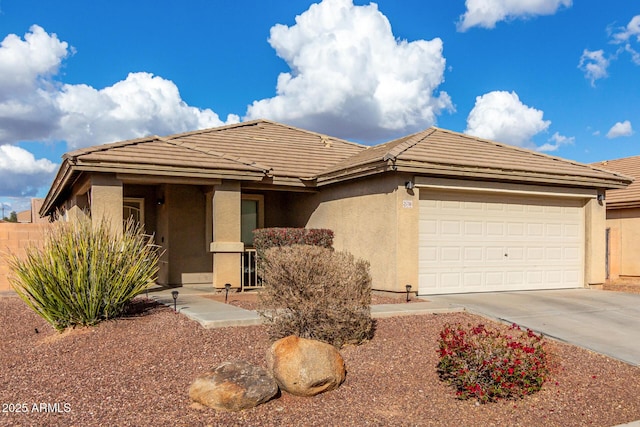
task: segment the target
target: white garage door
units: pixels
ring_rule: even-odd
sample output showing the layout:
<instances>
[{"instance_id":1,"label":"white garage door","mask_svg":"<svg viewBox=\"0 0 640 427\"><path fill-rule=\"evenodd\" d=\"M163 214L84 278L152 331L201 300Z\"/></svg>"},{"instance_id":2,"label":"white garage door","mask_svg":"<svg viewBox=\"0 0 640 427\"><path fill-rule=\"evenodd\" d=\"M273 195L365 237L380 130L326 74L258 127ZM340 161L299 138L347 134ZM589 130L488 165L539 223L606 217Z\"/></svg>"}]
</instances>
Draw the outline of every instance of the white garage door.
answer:
<instances>
[{"instance_id":1,"label":"white garage door","mask_svg":"<svg viewBox=\"0 0 640 427\"><path fill-rule=\"evenodd\" d=\"M451 293L570 288L583 287L584 216L584 200L550 197L531 197L484 193L446 192L421 188L420 192L419 281L419 295Z\"/></svg>"}]
</instances>

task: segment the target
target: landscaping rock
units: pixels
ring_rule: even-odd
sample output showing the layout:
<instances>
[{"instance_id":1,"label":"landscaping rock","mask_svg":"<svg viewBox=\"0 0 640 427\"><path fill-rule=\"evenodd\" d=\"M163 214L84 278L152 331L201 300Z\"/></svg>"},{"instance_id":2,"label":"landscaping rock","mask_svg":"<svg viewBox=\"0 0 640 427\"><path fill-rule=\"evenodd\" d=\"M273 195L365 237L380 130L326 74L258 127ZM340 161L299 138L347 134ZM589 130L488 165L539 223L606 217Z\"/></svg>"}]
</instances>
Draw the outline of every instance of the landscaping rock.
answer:
<instances>
[{"instance_id":1,"label":"landscaping rock","mask_svg":"<svg viewBox=\"0 0 640 427\"><path fill-rule=\"evenodd\" d=\"M205 373L196 378L189 389L189 397L196 402L218 410L233 411L239 411L257 406L270 400L279 392L278 386L272 375L264 368L242 361L224 362L216 368Z\"/></svg>"},{"instance_id":2,"label":"landscaping rock","mask_svg":"<svg viewBox=\"0 0 640 427\"><path fill-rule=\"evenodd\" d=\"M326 343L314 340L306 339L295 336L289 336L275 342L267 352L267 363L281 389L298 396L313 396L323 392L335 389L344 381L346 374L343 358L335 347Z\"/></svg>"}]
</instances>

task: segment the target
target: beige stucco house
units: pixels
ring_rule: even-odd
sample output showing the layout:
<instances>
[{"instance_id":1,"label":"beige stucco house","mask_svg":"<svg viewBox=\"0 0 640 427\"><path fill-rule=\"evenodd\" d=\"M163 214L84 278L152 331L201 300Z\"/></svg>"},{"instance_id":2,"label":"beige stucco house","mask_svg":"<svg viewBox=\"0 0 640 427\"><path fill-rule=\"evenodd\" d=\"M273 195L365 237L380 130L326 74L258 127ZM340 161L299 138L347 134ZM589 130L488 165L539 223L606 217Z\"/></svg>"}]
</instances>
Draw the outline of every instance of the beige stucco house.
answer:
<instances>
[{"instance_id":1,"label":"beige stucco house","mask_svg":"<svg viewBox=\"0 0 640 427\"><path fill-rule=\"evenodd\" d=\"M433 127L424 131L380 145L369 147L266 120L256 121L163 137L154 136L68 152L39 213L52 216L59 210L65 217L89 209L94 219L108 217L117 226L131 214L141 221L165 251L159 277L160 284L248 287L256 284L251 258L252 230L259 227L292 227L329 228L335 232L334 247L370 261L374 289L403 293L407 284L420 294L582 287L602 284L605 279L605 207L602 200L606 190L625 188L632 180L624 175L514 147Z\"/></svg>"},{"instance_id":2,"label":"beige stucco house","mask_svg":"<svg viewBox=\"0 0 640 427\"><path fill-rule=\"evenodd\" d=\"M608 190L606 194L606 211L607 279L611 282L630 280L637 281L640 276L640 180L640 156L605 161L594 164L594 166L636 178L632 184L625 188Z\"/></svg>"}]
</instances>

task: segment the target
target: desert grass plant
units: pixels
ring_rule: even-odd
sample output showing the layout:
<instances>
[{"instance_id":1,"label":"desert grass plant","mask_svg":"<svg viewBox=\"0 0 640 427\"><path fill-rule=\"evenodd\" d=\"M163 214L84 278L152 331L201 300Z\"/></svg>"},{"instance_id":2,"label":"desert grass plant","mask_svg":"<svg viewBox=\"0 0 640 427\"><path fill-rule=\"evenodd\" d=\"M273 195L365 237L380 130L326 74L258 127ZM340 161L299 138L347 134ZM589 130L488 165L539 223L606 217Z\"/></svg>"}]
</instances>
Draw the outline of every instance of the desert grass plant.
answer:
<instances>
[{"instance_id":1,"label":"desert grass plant","mask_svg":"<svg viewBox=\"0 0 640 427\"><path fill-rule=\"evenodd\" d=\"M9 280L13 288L24 302L59 331L78 325L95 325L101 321L119 316L124 312L128 303L152 284L158 271L159 252L151 236L145 235L140 225L131 220L126 222L122 234L112 231L107 220L94 225L90 218L82 218L69 222L57 222L46 231L42 247L32 246L27 248L25 257L9 256L9 263L11 271Z\"/></svg>"},{"instance_id":2,"label":"desert grass plant","mask_svg":"<svg viewBox=\"0 0 640 427\"><path fill-rule=\"evenodd\" d=\"M455 387L457 397L464 400L474 398L481 403L493 402L499 399L512 399L524 397L540 390L549 373L548 360L542 336L528 330L523 330L515 323L505 332L495 328L489 328L481 324L473 327L464 328L459 324L455 325L446 325L440 334L439 345L439 362L437 368L440 378Z\"/></svg>"},{"instance_id":3,"label":"desert grass plant","mask_svg":"<svg viewBox=\"0 0 640 427\"><path fill-rule=\"evenodd\" d=\"M368 262L356 259L350 254L316 246L302 245L294 245L287 247L277 247L266 250L263 270L264 290L260 295L258 312L264 319L270 338L274 340L290 335L323 341L339 348L347 344L359 344L371 338L373 333L373 322L370 311L371 295L371 281Z\"/></svg>"}]
</instances>

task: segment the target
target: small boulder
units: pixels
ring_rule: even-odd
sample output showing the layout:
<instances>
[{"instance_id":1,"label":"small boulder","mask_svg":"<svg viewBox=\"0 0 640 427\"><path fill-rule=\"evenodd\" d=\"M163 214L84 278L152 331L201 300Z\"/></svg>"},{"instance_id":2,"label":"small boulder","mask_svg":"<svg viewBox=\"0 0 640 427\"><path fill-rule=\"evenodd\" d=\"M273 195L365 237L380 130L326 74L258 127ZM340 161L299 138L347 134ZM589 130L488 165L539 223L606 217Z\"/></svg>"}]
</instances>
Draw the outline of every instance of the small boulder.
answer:
<instances>
[{"instance_id":1,"label":"small boulder","mask_svg":"<svg viewBox=\"0 0 640 427\"><path fill-rule=\"evenodd\" d=\"M345 366L342 356L332 345L319 341L292 336L288 336L273 343L267 353L267 364L281 389L298 396L313 396L323 392L335 389L344 381L346 374Z\"/></svg>"},{"instance_id":2,"label":"small boulder","mask_svg":"<svg viewBox=\"0 0 640 427\"><path fill-rule=\"evenodd\" d=\"M216 368L197 377L191 385L189 391L189 396L193 401L218 410L233 411L239 411L257 406L270 400L279 392L278 386L272 375L262 367L256 366L244 361L224 362Z\"/></svg>"}]
</instances>

